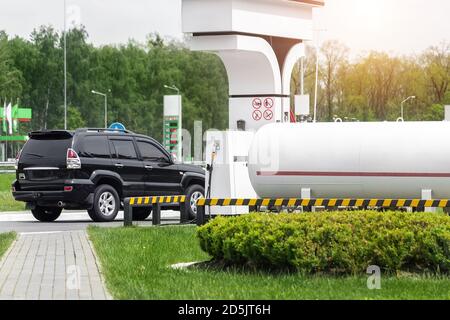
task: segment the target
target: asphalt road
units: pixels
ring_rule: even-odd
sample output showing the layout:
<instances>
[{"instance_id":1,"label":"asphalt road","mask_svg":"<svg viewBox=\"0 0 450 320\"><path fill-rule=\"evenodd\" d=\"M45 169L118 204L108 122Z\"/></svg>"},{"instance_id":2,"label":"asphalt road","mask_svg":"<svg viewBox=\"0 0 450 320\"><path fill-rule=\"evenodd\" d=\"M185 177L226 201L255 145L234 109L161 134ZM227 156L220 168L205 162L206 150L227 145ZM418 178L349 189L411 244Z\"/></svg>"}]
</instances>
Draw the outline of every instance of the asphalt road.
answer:
<instances>
[{"instance_id":1,"label":"asphalt road","mask_svg":"<svg viewBox=\"0 0 450 320\"><path fill-rule=\"evenodd\" d=\"M29 210L24 212L4 213L0 212L0 233L5 232L14 231L20 233L52 232L84 230L90 225L94 225L102 227L118 227L123 226L123 212L119 212L118 216L114 222L106 223L94 223L85 211L64 211L61 215L59 219L54 222L46 223L36 221ZM173 211L161 211L162 224L175 223L179 223L179 212ZM142 226L151 226L151 215L146 221L140 222L134 222L134 224Z\"/></svg>"}]
</instances>

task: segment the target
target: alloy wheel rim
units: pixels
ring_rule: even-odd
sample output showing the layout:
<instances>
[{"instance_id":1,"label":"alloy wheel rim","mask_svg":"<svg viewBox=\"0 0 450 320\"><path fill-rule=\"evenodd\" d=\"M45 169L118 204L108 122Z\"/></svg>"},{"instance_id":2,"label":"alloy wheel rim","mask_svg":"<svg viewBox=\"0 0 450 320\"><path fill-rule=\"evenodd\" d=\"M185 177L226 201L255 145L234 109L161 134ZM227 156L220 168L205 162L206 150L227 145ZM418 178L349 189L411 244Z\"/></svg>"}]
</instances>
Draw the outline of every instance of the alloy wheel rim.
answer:
<instances>
[{"instance_id":1,"label":"alloy wheel rim","mask_svg":"<svg viewBox=\"0 0 450 320\"><path fill-rule=\"evenodd\" d=\"M201 192L197 191L191 195L190 201L190 205L191 209L194 214L197 214L197 206L196 204L198 199L203 198L203 194Z\"/></svg>"},{"instance_id":2,"label":"alloy wheel rim","mask_svg":"<svg viewBox=\"0 0 450 320\"><path fill-rule=\"evenodd\" d=\"M110 216L114 213L116 205L116 202L114 197L112 193L108 191L101 193L99 200L99 204L100 212L105 216Z\"/></svg>"}]
</instances>

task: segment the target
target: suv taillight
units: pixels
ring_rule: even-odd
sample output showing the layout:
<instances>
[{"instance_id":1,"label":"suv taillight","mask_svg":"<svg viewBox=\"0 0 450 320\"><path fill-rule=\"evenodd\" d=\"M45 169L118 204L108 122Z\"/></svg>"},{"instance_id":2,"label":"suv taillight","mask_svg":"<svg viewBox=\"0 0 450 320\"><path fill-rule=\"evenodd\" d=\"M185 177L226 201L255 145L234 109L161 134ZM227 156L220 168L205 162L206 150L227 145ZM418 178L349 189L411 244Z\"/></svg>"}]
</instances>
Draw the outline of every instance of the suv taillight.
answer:
<instances>
[{"instance_id":1,"label":"suv taillight","mask_svg":"<svg viewBox=\"0 0 450 320\"><path fill-rule=\"evenodd\" d=\"M18 170L18 167L21 154L22 150L22 148L18 153L15 159L15 170Z\"/></svg>"},{"instance_id":2,"label":"suv taillight","mask_svg":"<svg viewBox=\"0 0 450 320\"><path fill-rule=\"evenodd\" d=\"M81 162L79 157L77 153L73 149L69 148L67 151L66 164L67 169L81 169Z\"/></svg>"}]
</instances>

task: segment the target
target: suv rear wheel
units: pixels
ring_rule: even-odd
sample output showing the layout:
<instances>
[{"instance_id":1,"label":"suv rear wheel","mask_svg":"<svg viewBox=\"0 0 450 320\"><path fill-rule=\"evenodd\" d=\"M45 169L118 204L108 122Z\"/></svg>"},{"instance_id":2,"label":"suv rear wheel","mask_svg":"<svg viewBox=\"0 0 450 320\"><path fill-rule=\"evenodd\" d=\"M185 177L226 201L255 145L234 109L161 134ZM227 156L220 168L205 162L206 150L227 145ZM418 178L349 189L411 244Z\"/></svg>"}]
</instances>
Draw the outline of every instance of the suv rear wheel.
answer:
<instances>
[{"instance_id":1,"label":"suv rear wheel","mask_svg":"<svg viewBox=\"0 0 450 320\"><path fill-rule=\"evenodd\" d=\"M45 222L52 222L59 218L61 214L62 210L62 208L52 208L36 206L35 208L31 210L32 214L38 221Z\"/></svg>"},{"instance_id":2,"label":"suv rear wheel","mask_svg":"<svg viewBox=\"0 0 450 320\"><path fill-rule=\"evenodd\" d=\"M186 193L186 199L185 206L188 213L189 219L195 219L197 215L197 210L196 201L201 198L204 198L205 193L204 189L205 188L200 185L192 185L187 188Z\"/></svg>"},{"instance_id":3,"label":"suv rear wheel","mask_svg":"<svg viewBox=\"0 0 450 320\"><path fill-rule=\"evenodd\" d=\"M94 200L93 209L88 210L89 215L93 221L98 222L109 222L113 221L116 217L118 213L120 205L120 200L117 192L112 186L108 185L99 185L96 189L94 193Z\"/></svg>"}]
</instances>

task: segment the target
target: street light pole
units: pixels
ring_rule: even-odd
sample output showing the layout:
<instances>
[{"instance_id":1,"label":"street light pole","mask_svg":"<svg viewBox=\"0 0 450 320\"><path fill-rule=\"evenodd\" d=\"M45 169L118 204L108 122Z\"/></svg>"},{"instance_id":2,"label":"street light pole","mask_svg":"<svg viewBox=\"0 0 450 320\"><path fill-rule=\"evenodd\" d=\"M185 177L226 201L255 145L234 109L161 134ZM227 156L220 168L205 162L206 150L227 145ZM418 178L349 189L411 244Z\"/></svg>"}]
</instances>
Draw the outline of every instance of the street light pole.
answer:
<instances>
[{"instance_id":1,"label":"street light pole","mask_svg":"<svg viewBox=\"0 0 450 320\"><path fill-rule=\"evenodd\" d=\"M67 130L67 52L66 45L67 47L66 35L67 31L66 20L67 19L66 14L67 16L66 7L66 0L64 0L64 129Z\"/></svg>"},{"instance_id":2,"label":"street light pole","mask_svg":"<svg viewBox=\"0 0 450 320\"><path fill-rule=\"evenodd\" d=\"M401 104L401 119L404 120L404 104L408 101L416 98L416 96L409 96L409 97L402 101Z\"/></svg>"},{"instance_id":3,"label":"street light pole","mask_svg":"<svg viewBox=\"0 0 450 320\"><path fill-rule=\"evenodd\" d=\"M105 100L104 110L105 114L104 119L104 124L105 130L107 127L107 114L108 110L107 105L107 94L106 94L92 90L91 93L98 95L103 96Z\"/></svg>"},{"instance_id":4,"label":"street light pole","mask_svg":"<svg viewBox=\"0 0 450 320\"><path fill-rule=\"evenodd\" d=\"M176 91L179 96L180 94L180 90L174 85L170 86L166 85L164 85L164 88Z\"/></svg>"}]
</instances>

